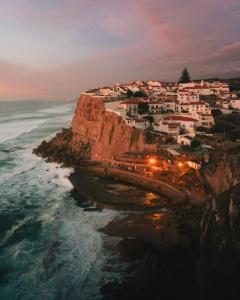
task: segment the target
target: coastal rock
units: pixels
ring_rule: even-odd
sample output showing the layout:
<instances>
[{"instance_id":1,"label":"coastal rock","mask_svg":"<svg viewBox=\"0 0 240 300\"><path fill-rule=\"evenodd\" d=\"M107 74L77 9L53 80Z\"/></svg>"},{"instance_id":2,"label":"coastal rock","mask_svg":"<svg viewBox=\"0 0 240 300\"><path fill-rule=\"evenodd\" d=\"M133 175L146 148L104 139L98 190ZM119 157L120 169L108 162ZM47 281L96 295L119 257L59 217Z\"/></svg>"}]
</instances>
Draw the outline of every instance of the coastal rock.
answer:
<instances>
[{"instance_id":1,"label":"coastal rock","mask_svg":"<svg viewBox=\"0 0 240 300\"><path fill-rule=\"evenodd\" d=\"M104 101L104 97L93 96L86 94L81 94L72 121L72 127L68 129L65 129L49 141L43 141L41 145L36 149L33 150L35 154L47 157L51 160L77 166L78 165L87 160L101 161L105 159L110 161L115 156L120 155L129 151L142 151L150 147L152 149L157 146L151 145L151 146L146 143L146 137L142 130L128 126L122 118L116 114L105 110Z\"/></svg>"},{"instance_id":2,"label":"coastal rock","mask_svg":"<svg viewBox=\"0 0 240 300\"><path fill-rule=\"evenodd\" d=\"M103 97L95 97L85 94L81 94L72 122L72 128L73 138L71 142L72 149L78 148L79 143L88 143L91 145L90 154L90 158L94 160L108 159L112 159L114 155L119 155L129 151L140 151L144 150L145 146L144 136L141 130L127 126L124 120L116 114L105 110Z\"/></svg>"}]
</instances>

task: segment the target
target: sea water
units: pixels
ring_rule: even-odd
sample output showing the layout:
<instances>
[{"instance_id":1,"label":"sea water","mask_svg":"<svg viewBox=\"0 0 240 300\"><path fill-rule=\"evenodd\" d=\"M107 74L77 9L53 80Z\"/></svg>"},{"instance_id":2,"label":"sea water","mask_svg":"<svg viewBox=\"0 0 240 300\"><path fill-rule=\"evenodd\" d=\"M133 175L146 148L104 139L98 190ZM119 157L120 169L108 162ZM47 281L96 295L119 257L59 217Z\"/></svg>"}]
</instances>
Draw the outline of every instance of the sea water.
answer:
<instances>
[{"instance_id":1,"label":"sea water","mask_svg":"<svg viewBox=\"0 0 240 300\"><path fill-rule=\"evenodd\" d=\"M98 229L106 225L117 216L117 212L109 210L87 212L78 206L71 195L72 187L67 177L71 173L71 169L65 169L54 163L48 163L32 154L33 148L40 144L42 140L50 138L63 127L69 126L76 103L72 102L19 101L15 102L0 102L0 299L36 299L100 299L100 289L102 285L114 278L118 277L120 273L120 267L113 264L114 256L114 249L118 241L99 232Z\"/></svg>"}]
</instances>

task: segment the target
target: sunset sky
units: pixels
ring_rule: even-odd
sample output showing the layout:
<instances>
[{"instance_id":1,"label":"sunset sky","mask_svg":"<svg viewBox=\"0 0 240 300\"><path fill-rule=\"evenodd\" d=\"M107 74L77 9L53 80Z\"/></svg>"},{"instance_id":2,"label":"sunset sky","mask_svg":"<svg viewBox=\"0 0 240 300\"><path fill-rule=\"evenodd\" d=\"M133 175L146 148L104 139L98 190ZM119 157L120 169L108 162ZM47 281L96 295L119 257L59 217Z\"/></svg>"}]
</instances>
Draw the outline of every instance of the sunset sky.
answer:
<instances>
[{"instance_id":1,"label":"sunset sky","mask_svg":"<svg viewBox=\"0 0 240 300\"><path fill-rule=\"evenodd\" d=\"M118 0L0 0L0 100L15 99L60 99L77 97L82 90L88 88L140 79L177 80L184 65L188 67L193 78L214 76L225 77L240 77L240 0Z\"/></svg>"}]
</instances>

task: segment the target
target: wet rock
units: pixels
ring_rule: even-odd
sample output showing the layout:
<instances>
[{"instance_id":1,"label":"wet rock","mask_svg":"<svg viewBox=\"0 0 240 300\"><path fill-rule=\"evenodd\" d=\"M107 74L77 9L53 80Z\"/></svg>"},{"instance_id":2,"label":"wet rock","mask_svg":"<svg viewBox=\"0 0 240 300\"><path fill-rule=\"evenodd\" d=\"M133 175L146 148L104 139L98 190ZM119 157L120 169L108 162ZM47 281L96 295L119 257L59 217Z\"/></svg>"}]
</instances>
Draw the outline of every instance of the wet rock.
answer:
<instances>
[{"instance_id":1,"label":"wet rock","mask_svg":"<svg viewBox=\"0 0 240 300\"><path fill-rule=\"evenodd\" d=\"M148 244L146 242L143 237L138 237L136 238L125 238L121 241L120 241L118 245L120 254L122 258L132 260L136 260L142 258L145 254L148 248Z\"/></svg>"}]
</instances>

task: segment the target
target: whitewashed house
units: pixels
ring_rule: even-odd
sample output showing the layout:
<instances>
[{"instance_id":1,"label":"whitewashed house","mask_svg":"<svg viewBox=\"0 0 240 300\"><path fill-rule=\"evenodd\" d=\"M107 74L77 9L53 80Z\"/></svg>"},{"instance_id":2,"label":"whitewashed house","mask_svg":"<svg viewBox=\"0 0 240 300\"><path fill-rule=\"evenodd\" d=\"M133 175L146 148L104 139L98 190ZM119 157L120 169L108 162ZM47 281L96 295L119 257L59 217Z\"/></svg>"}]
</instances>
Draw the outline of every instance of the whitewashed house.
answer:
<instances>
[{"instance_id":1,"label":"whitewashed house","mask_svg":"<svg viewBox=\"0 0 240 300\"><path fill-rule=\"evenodd\" d=\"M230 102L229 107L236 110L240 110L240 99L231 99Z\"/></svg>"},{"instance_id":2,"label":"whitewashed house","mask_svg":"<svg viewBox=\"0 0 240 300\"><path fill-rule=\"evenodd\" d=\"M180 130L180 124L178 123L173 123L165 121L161 121L157 122L154 122L153 125L153 130L158 132L163 133L170 136L177 136L179 134Z\"/></svg>"},{"instance_id":3,"label":"whitewashed house","mask_svg":"<svg viewBox=\"0 0 240 300\"><path fill-rule=\"evenodd\" d=\"M177 138L177 143L183 145L191 146L191 143L193 139L193 136L189 135L179 135Z\"/></svg>"},{"instance_id":4,"label":"whitewashed house","mask_svg":"<svg viewBox=\"0 0 240 300\"><path fill-rule=\"evenodd\" d=\"M142 101L137 100L133 99L134 100L127 100L120 103L120 107L124 110L131 115L136 115L138 112L138 106Z\"/></svg>"},{"instance_id":5,"label":"whitewashed house","mask_svg":"<svg viewBox=\"0 0 240 300\"><path fill-rule=\"evenodd\" d=\"M149 114L158 114L162 112L164 104L163 105L163 101L151 101L147 102L147 103L149 107Z\"/></svg>"},{"instance_id":6,"label":"whitewashed house","mask_svg":"<svg viewBox=\"0 0 240 300\"><path fill-rule=\"evenodd\" d=\"M180 115L169 115L171 116L166 116L161 119L169 123L179 123L181 129L187 132L193 133L194 132L198 122L198 120L192 117Z\"/></svg>"},{"instance_id":7,"label":"whitewashed house","mask_svg":"<svg viewBox=\"0 0 240 300\"><path fill-rule=\"evenodd\" d=\"M127 125L133 127L144 130L148 128L150 126L150 122L148 120L140 118L129 118L128 117L124 118L124 119Z\"/></svg>"},{"instance_id":8,"label":"whitewashed house","mask_svg":"<svg viewBox=\"0 0 240 300\"><path fill-rule=\"evenodd\" d=\"M183 92L179 91L177 95L177 100L180 104L183 103L193 103L201 101L199 99L199 93L188 92L184 91Z\"/></svg>"}]
</instances>

